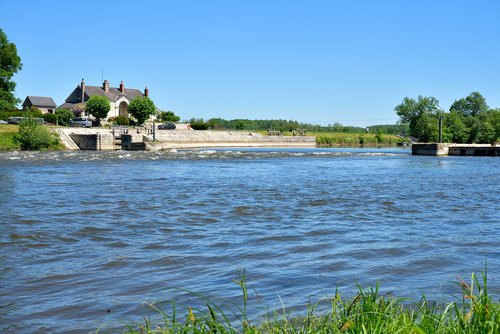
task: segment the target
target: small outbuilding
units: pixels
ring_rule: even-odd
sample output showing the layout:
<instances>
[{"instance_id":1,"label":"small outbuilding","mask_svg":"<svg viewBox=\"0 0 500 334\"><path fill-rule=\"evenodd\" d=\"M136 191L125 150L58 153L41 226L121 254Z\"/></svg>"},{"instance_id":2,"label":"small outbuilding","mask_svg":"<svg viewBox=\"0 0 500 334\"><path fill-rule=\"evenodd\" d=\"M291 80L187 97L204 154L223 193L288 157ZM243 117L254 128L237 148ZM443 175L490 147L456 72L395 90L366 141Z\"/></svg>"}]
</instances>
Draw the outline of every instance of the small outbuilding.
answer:
<instances>
[{"instance_id":1,"label":"small outbuilding","mask_svg":"<svg viewBox=\"0 0 500 334\"><path fill-rule=\"evenodd\" d=\"M22 105L23 109L28 109L31 107L35 107L41 110L43 114L52 113L54 113L56 106L54 100L50 97L28 96L27 96L25 100Z\"/></svg>"}]
</instances>

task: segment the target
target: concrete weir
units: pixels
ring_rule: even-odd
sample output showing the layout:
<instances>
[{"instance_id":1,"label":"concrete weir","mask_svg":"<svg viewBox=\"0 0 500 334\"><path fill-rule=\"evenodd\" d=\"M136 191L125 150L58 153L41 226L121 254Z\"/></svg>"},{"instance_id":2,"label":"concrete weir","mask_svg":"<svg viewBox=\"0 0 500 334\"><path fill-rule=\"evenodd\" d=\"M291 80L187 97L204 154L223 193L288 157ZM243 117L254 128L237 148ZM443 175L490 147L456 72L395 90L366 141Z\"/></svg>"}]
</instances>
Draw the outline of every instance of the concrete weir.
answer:
<instances>
[{"instance_id":1,"label":"concrete weir","mask_svg":"<svg viewBox=\"0 0 500 334\"><path fill-rule=\"evenodd\" d=\"M500 156L500 146L485 144L456 144L434 143L413 143L412 146L412 155L421 155L444 156L450 155L451 156Z\"/></svg>"},{"instance_id":2,"label":"concrete weir","mask_svg":"<svg viewBox=\"0 0 500 334\"><path fill-rule=\"evenodd\" d=\"M154 142L151 134L140 130L124 128L117 130L98 128L83 129L79 128L59 128L58 132L61 139L68 149L93 150L146 150L153 151L169 149L184 148L239 147L315 147L317 139L313 136L268 136L253 132L237 131L200 131L184 129L176 130L156 130Z\"/></svg>"}]
</instances>

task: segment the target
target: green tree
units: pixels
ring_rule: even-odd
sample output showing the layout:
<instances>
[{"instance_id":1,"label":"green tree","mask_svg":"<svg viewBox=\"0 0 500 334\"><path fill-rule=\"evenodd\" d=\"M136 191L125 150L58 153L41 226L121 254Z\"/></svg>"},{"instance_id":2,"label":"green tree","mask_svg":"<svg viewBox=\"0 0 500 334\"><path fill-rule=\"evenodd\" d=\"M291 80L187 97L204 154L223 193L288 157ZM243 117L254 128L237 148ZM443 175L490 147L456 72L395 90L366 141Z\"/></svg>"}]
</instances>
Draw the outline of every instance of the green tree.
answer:
<instances>
[{"instance_id":1,"label":"green tree","mask_svg":"<svg viewBox=\"0 0 500 334\"><path fill-rule=\"evenodd\" d=\"M469 131L463 122L460 116L457 112L453 110L453 111L444 115L444 126L446 134L446 142L450 141L454 143L466 143L469 137Z\"/></svg>"},{"instance_id":2,"label":"green tree","mask_svg":"<svg viewBox=\"0 0 500 334\"><path fill-rule=\"evenodd\" d=\"M484 97L479 92L472 92L466 97L455 101L450 107L450 113L453 112L457 113L466 129L468 136L464 142L470 143L479 142L487 142L493 136L495 131L491 124L489 124L488 115L487 115L489 108Z\"/></svg>"},{"instance_id":3,"label":"green tree","mask_svg":"<svg viewBox=\"0 0 500 334\"><path fill-rule=\"evenodd\" d=\"M14 141L19 144L22 150L36 150L47 149L52 145L56 145L58 142L58 138L56 138L43 126L39 124L35 119L30 116L28 116L20 122L18 132L14 137Z\"/></svg>"},{"instance_id":4,"label":"green tree","mask_svg":"<svg viewBox=\"0 0 500 334\"><path fill-rule=\"evenodd\" d=\"M498 110L493 109L489 109L478 116L474 125L478 128L477 135L474 142L488 144L497 142L499 138L499 128L500 124L498 124L499 120Z\"/></svg>"},{"instance_id":5,"label":"green tree","mask_svg":"<svg viewBox=\"0 0 500 334\"><path fill-rule=\"evenodd\" d=\"M160 120L164 122L178 122L180 119L180 117L176 115L175 114L174 112L170 111L165 111L167 112L162 111L159 116Z\"/></svg>"},{"instance_id":6,"label":"green tree","mask_svg":"<svg viewBox=\"0 0 500 334\"><path fill-rule=\"evenodd\" d=\"M478 116L482 113L486 112L489 108L484 97L478 92L473 92L466 97L455 101L450 107L450 111L455 111L462 117L474 117Z\"/></svg>"},{"instance_id":7,"label":"green tree","mask_svg":"<svg viewBox=\"0 0 500 334\"><path fill-rule=\"evenodd\" d=\"M220 118L211 118L213 119L209 119L207 122L208 127L212 129L223 129L224 127L223 123L228 122Z\"/></svg>"},{"instance_id":8,"label":"green tree","mask_svg":"<svg viewBox=\"0 0 500 334\"><path fill-rule=\"evenodd\" d=\"M22 69L22 65L21 60L17 53L17 49L15 44L10 42L9 41L6 35L0 27L0 111L15 109L20 100L13 95L16 85L12 80L13 75Z\"/></svg>"},{"instance_id":9,"label":"green tree","mask_svg":"<svg viewBox=\"0 0 500 334\"><path fill-rule=\"evenodd\" d=\"M149 116L156 114L156 108L152 100L147 97L135 97L131 102L128 109L130 114L137 119L138 124L143 124L147 120Z\"/></svg>"},{"instance_id":10,"label":"green tree","mask_svg":"<svg viewBox=\"0 0 500 334\"><path fill-rule=\"evenodd\" d=\"M488 113L489 115L490 122L493 127L495 130L495 137L496 137L494 141L497 142L500 140L500 108L495 108L497 109L490 109Z\"/></svg>"},{"instance_id":11,"label":"green tree","mask_svg":"<svg viewBox=\"0 0 500 334\"><path fill-rule=\"evenodd\" d=\"M61 109L56 109L55 114L57 117L57 121L59 125L63 125L65 126L69 125L69 123L70 119L74 116L73 112L69 109L65 108L59 108Z\"/></svg>"},{"instance_id":12,"label":"green tree","mask_svg":"<svg viewBox=\"0 0 500 334\"><path fill-rule=\"evenodd\" d=\"M92 115L96 117L98 126L100 126L100 119L106 117L110 110L110 104L108 98L104 96L99 96L95 95L90 97L86 104L85 109L86 113Z\"/></svg>"},{"instance_id":13,"label":"green tree","mask_svg":"<svg viewBox=\"0 0 500 334\"><path fill-rule=\"evenodd\" d=\"M433 97L428 97L418 96L417 100L407 97L404 98L402 103L394 108L400 118L400 122L404 124L408 124L410 134L415 137L420 141L424 142L437 141L438 135L438 121L439 117L443 112L439 105L439 101Z\"/></svg>"}]
</instances>

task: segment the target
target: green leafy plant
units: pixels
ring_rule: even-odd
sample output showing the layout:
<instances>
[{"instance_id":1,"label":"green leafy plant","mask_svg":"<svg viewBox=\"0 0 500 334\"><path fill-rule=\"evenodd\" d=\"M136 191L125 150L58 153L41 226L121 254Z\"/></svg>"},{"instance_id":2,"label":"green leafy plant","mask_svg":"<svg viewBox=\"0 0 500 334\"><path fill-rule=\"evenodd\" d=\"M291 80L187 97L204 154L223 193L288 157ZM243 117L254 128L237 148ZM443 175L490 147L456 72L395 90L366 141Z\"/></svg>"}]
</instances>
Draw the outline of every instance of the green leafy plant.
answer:
<instances>
[{"instance_id":1,"label":"green leafy plant","mask_svg":"<svg viewBox=\"0 0 500 334\"><path fill-rule=\"evenodd\" d=\"M161 111L159 114L159 120L165 122L178 122L180 119L181 118L173 113L175 112L169 111Z\"/></svg>"},{"instance_id":2,"label":"green leafy plant","mask_svg":"<svg viewBox=\"0 0 500 334\"><path fill-rule=\"evenodd\" d=\"M56 124L58 120L57 115L49 113L45 114L43 114L42 117L44 119L45 123Z\"/></svg>"},{"instance_id":3,"label":"green leafy plant","mask_svg":"<svg viewBox=\"0 0 500 334\"><path fill-rule=\"evenodd\" d=\"M11 80L15 73L22 69L21 59L18 55L16 45L8 40L7 36L0 27L0 111L13 110L20 101L19 99L15 97L14 92L17 84Z\"/></svg>"},{"instance_id":4,"label":"green leafy plant","mask_svg":"<svg viewBox=\"0 0 500 334\"><path fill-rule=\"evenodd\" d=\"M152 100L147 97L135 97L131 102L128 108L129 113L136 119L138 124L143 124L147 120L149 116L156 114L156 108Z\"/></svg>"},{"instance_id":5,"label":"green leafy plant","mask_svg":"<svg viewBox=\"0 0 500 334\"><path fill-rule=\"evenodd\" d=\"M57 117L57 124L60 125L66 126L69 125L69 122L72 117L74 117L74 113L69 109L65 108L59 108L61 109L56 109L55 114Z\"/></svg>"},{"instance_id":6,"label":"green leafy plant","mask_svg":"<svg viewBox=\"0 0 500 334\"><path fill-rule=\"evenodd\" d=\"M105 118L110 110L110 105L109 101L107 97L95 95L90 97L86 104L85 109L86 113L92 115L96 118L98 126L100 126L100 119Z\"/></svg>"},{"instance_id":7,"label":"green leafy plant","mask_svg":"<svg viewBox=\"0 0 500 334\"><path fill-rule=\"evenodd\" d=\"M195 130L208 130L209 125L208 124L206 121L205 123L203 119L198 119L192 118L189 124L190 124L191 128Z\"/></svg>"},{"instance_id":8,"label":"green leafy plant","mask_svg":"<svg viewBox=\"0 0 500 334\"><path fill-rule=\"evenodd\" d=\"M129 125L130 123L129 119L127 117L120 115L116 117L115 117L112 122L116 125Z\"/></svg>"},{"instance_id":9,"label":"green leafy plant","mask_svg":"<svg viewBox=\"0 0 500 334\"><path fill-rule=\"evenodd\" d=\"M32 117L28 116L21 121L19 125L18 133L14 137L14 141L20 145L21 150L38 150L47 149L52 146L59 146L59 138L51 134L48 129L41 125Z\"/></svg>"},{"instance_id":10,"label":"green leafy plant","mask_svg":"<svg viewBox=\"0 0 500 334\"><path fill-rule=\"evenodd\" d=\"M179 317L176 304L172 301L172 311L169 315L157 305L148 305L164 319L158 323L148 318L141 324L128 326L128 333L231 333L262 334L275 333L291 334L334 333L405 333L420 334L429 333L446 334L450 333L465 334L474 334L478 333L495 334L500 333L500 303L493 300L488 293L486 274L482 274L482 281L477 275L472 274L471 282L467 283L458 277L458 284L462 291L462 301L447 303L430 303L424 295L418 303L411 303L408 299L394 297L390 294L382 294L378 282L374 287L364 288L357 284L357 292L352 298L344 298L337 288L334 295L314 303L308 302L304 313L291 314L283 305L282 309L271 312L261 320L252 323L247 314L247 304L250 299L251 290L244 270L238 270L238 277L234 282L241 288L243 305L228 312L208 298L194 294L207 309L188 306L184 317ZM317 311L319 304L323 306L330 305L327 309L321 312Z\"/></svg>"},{"instance_id":11,"label":"green leafy plant","mask_svg":"<svg viewBox=\"0 0 500 334\"><path fill-rule=\"evenodd\" d=\"M363 134L359 134L358 139L359 145L364 145L365 143L365 135Z\"/></svg>"},{"instance_id":12,"label":"green leafy plant","mask_svg":"<svg viewBox=\"0 0 500 334\"><path fill-rule=\"evenodd\" d=\"M382 131L379 127L379 130L378 128L375 135L375 139L377 143L378 144L379 144L383 142L383 138Z\"/></svg>"}]
</instances>

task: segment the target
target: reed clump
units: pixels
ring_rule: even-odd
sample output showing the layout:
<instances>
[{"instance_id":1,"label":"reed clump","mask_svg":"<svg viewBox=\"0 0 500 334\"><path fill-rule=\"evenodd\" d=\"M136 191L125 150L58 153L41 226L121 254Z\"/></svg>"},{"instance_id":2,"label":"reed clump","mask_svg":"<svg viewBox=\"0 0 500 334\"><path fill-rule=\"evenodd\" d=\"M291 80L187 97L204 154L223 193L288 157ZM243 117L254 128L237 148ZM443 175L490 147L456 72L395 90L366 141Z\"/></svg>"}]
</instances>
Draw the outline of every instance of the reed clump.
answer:
<instances>
[{"instance_id":1,"label":"reed clump","mask_svg":"<svg viewBox=\"0 0 500 334\"><path fill-rule=\"evenodd\" d=\"M303 315L288 314L286 308L273 312L266 318L254 323L249 320L246 313L248 298L248 290L246 276L241 274L236 282L242 290L242 305L229 314L225 313L216 305L206 299L204 310L188 307L183 317L176 315L175 306L172 314L168 315L160 309L153 307L161 316L162 320L156 323L147 318L137 326L129 325L125 332L130 334L141 333L250 333L291 333L295 334L320 333L410 333L418 334L429 333L446 333L469 334L486 333L491 334L500 333L500 301L493 301L488 294L486 273L481 278L473 273L469 284L459 278L458 284L461 290L461 298L449 303L430 303L425 296L416 304L408 303L408 300L380 294L379 285L365 289L358 286L358 293L352 298L347 299L342 297L338 290L328 301L328 311L317 311L317 304L309 304Z\"/></svg>"},{"instance_id":2,"label":"reed clump","mask_svg":"<svg viewBox=\"0 0 500 334\"><path fill-rule=\"evenodd\" d=\"M361 146L365 145L372 146L379 146L377 145L388 146L394 145L401 141L397 136L388 134L356 133L308 133L308 134L316 136L316 142L318 146L328 147L337 146Z\"/></svg>"}]
</instances>

